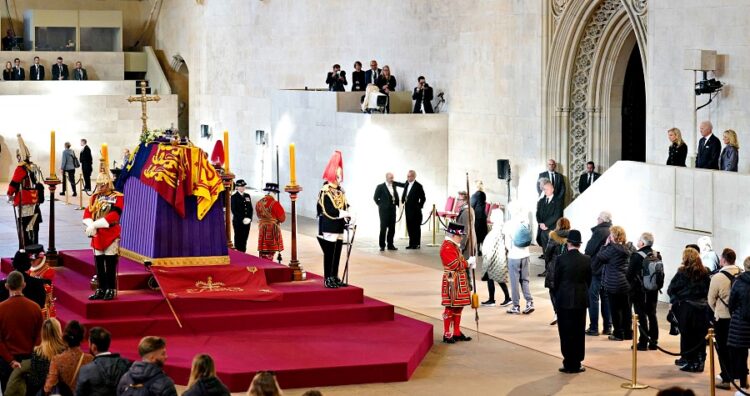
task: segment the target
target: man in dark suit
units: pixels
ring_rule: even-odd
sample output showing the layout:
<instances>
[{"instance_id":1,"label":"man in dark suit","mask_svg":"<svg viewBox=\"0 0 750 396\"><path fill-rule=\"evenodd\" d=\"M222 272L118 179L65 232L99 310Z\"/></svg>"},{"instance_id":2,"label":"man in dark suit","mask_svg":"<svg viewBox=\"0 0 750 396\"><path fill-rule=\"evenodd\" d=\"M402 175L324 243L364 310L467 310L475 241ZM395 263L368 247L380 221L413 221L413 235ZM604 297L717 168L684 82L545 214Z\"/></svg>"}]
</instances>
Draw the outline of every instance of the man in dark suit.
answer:
<instances>
[{"instance_id":1,"label":"man in dark suit","mask_svg":"<svg viewBox=\"0 0 750 396\"><path fill-rule=\"evenodd\" d=\"M581 235L578 230L570 230L567 240L566 252L557 257L554 272L554 290L561 350L563 357L563 367L558 370L564 373L579 373L586 370L581 364L585 356L585 342L586 310L588 306L588 292L592 275L589 257L580 253Z\"/></svg>"},{"instance_id":2,"label":"man in dark suit","mask_svg":"<svg viewBox=\"0 0 750 396\"><path fill-rule=\"evenodd\" d=\"M327 73L326 83L329 91L341 92L345 91L345 85L347 85L346 75L346 71L341 71L341 68L339 64L334 64L332 71Z\"/></svg>"},{"instance_id":3,"label":"man in dark suit","mask_svg":"<svg viewBox=\"0 0 750 396\"><path fill-rule=\"evenodd\" d=\"M378 68L378 64L376 60L371 60L370 65L370 70L365 71L365 84L376 84L381 75L382 70Z\"/></svg>"},{"instance_id":4,"label":"man in dark suit","mask_svg":"<svg viewBox=\"0 0 750 396\"><path fill-rule=\"evenodd\" d=\"M586 165L586 172L580 176L578 187L581 194L589 187L600 177L599 173L595 172L595 165L593 161L589 161Z\"/></svg>"},{"instance_id":5,"label":"man in dark suit","mask_svg":"<svg viewBox=\"0 0 750 396\"><path fill-rule=\"evenodd\" d=\"M90 192L91 186L91 176L93 168L93 161L91 151L87 144L87 139L81 139L80 143L82 148L79 154L79 158L81 166L84 182L84 191Z\"/></svg>"},{"instance_id":6,"label":"man in dark suit","mask_svg":"<svg viewBox=\"0 0 750 396\"><path fill-rule=\"evenodd\" d=\"M253 215L253 204L251 200L251 196L245 192L246 182L240 179L235 182L236 192L231 197L231 202L232 222L234 233L234 248L239 251L246 252L247 242L250 230L250 226Z\"/></svg>"},{"instance_id":7,"label":"man in dark suit","mask_svg":"<svg viewBox=\"0 0 750 396\"><path fill-rule=\"evenodd\" d=\"M710 121L703 121L700 125L700 133L702 137L699 141L696 162L696 168L719 170L719 160L721 149L721 142L716 136L712 134L712 125Z\"/></svg>"},{"instance_id":8,"label":"man in dark suit","mask_svg":"<svg viewBox=\"0 0 750 396\"><path fill-rule=\"evenodd\" d=\"M549 236L549 232L555 228L557 220L563 216L563 209L561 199L557 198L552 182L546 181L543 186L544 196L540 198L537 204L536 218L538 223L537 242L544 249L546 247Z\"/></svg>"},{"instance_id":9,"label":"man in dark suit","mask_svg":"<svg viewBox=\"0 0 750 396\"><path fill-rule=\"evenodd\" d=\"M74 76L74 80L76 80L83 81L88 80L86 69L82 68L82 65L80 61L75 62Z\"/></svg>"},{"instance_id":10,"label":"man in dark suit","mask_svg":"<svg viewBox=\"0 0 750 396\"><path fill-rule=\"evenodd\" d=\"M56 63L52 67L52 80L68 80L69 76L69 73L67 65L63 63L63 57L58 57Z\"/></svg>"},{"instance_id":11,"label":"man in dark suit","mask_svg":"<svg viewBox=\"0 0 750 396\"><path fill-rule=\"evenodd\" d=\"M398 250L394 245L393 241L395 232L396 214L399 204L399 196L396 190L397 184L393 182L394 175L390 172L386 174L386 179L385 183L379 184L376 188L373 198L378 207L380 222L380 226L379 241L380 251L384 251L387 245L388 250Z\"/></svg>"},{"instance_id":12,"label":"man in dark suit","mask_svg":"<svg viewBox=\"0 0 750 396\"><path fill-rule=\"evenodd\" d=\"M557 197L561 204L565 196L565 183L564 176L558 172L556 172L556 167L557 165L555 159L549 159L547 163L548 171L543 172L539 174L538 180L544 179L548 179L553 185L556 199ZM538 194L541 194L542 190L541 184L538 181L537 186L537 190Z\"/></svg>"},{"instance_id":13,"label":"man in dark suit","mask_svg":"<svg viewBox=\"0 0 750 396\"><path fill-rule=\"evenodd\" d=\"M30 68L30 80L37 81L45 79L45 73L44 66L40 64L40 59L37 55L34 58L34 64Z\"/></svg>"},{"instance_id":14,"label":"man in dark suit","mask_svg":"<svg viewBox=\"0 0 750 396\"><path fill-rule=\"evenodd\" d=\"M21 63L19 58L15 58L14 61L14 66L12 70L12 80L17 81L21 81L25 80L25 71L22 66L21 68Z\"/></svg>"},{"instance_id":15,"label":"man in dark suit","mask_svg":"<svg viewBox=\"0 0 750 396\"><path fill-rule=\"evenodd\" d=\"M433 107L431 102L433 98L433 89L426 82L424 76L418 76L418 85L414 89L413 93L412 98L415 102L414 106L413 113L421 113L424 109L424 113L434 113Z\"/></svg>"},{"instance_id":16,"label":"man in dark suit","mask_svg":"<svg viewBox=\"0 0 750 396\"><path fill-rule=\"evenodd\" d=\"M406 225L409 238L409 244L405 249L419 249L421 244L421 233L422 211L426 199L422 185L416 181L416 172L413 170L409 170L407 176L407 182L403 184L404 190L402 200L404 207L406 219Z\"/></svg>"}]
</instances>

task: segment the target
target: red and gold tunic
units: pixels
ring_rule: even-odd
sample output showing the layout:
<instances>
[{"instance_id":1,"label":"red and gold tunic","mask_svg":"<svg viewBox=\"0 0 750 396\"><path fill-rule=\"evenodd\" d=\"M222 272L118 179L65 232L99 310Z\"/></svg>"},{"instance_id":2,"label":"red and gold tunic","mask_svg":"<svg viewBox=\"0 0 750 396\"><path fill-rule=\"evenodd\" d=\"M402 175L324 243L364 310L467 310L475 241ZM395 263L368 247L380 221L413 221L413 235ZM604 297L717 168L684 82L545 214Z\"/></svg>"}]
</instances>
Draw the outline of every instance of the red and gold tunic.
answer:
<instances>
[{"instance_id":1,"label":"red and gold tunic","mask_svg":"<svg viewBox=\"0 0 750 396\"><path fill-rule=\"evenodd\" d=\"M32 176L31 165L26 162L20 162L15 169L7 190L6 196L14 196L13 204L17 207L21 204L25 206L30 205L35 205L39 203L39 199L34 180L32 180Z\"/></svg>"},{"instance_id":2,"label":"red and gold tunic","mask_svg":"<svg viewBox=\"0 0 750 396\"><path fill-rule=\"evenodd\" d=\"M45 319L53 317L56 317L56 310L54 304L53 287L52 283L55 277L56 273L55 269L48 264L45 257L43 262L39 266L33 267L28 271L29 275L33 277L47 280L51 282L44 285L46 296L46 301L45 306L42 310L43 316Z\"/></svg>"},{"instance_id":3,"label":"red and gold tunic","mask_svg":"<svg viewBox=\"0 0 750 396\"><path fill-rule=\"evenodd\" d=\"M468 263L461 253L458 245L452 241L446 239L443 243L440 250L440 255L444 269L442 281L442 306L459 307L470 305L471 301L469 282L466 270L468 267Z\"/></svg>"},{"instance_id":4,"label":"red and gold tunic","mask_svg":"<svg viewBox=\"0 0 750 396\"><path fill-rule=\"evenodd\" d=\"M258 201L255 208L259 223L258 247L258 251L264 252L284 251L283 241L281 233L280 223L284 222L286 218L285 212L281 204L277 201L269 194Z\"/></svg>"},{"instance_id":5,"label":"red and gold tunic","mask_svg":"<svg viewBox=\"0 0 750 396\"><path fill-rule=\"evenodd\" d=\"M123 194L116 191L112 191L105 193L96 193L92 195L89 206L85 209L83 219L91 219L95 221L104 217L109 224L109 228L99 228L92 239L91 245L94 249L102 251L107 250L107 248L120 238L121 229L120 224L120 219L124 205Z\"/></svg>"}]
</instances>

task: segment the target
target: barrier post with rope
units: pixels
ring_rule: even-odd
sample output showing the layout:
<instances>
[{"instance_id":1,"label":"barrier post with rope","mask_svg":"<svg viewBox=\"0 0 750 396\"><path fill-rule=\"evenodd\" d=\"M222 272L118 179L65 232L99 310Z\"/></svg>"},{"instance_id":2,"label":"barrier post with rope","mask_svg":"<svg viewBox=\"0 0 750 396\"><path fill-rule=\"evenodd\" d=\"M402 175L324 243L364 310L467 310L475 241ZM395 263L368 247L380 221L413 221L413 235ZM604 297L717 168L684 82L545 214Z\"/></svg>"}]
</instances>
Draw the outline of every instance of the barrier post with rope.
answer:
<instances>
[{"instance_id":1,"label":"barrier post with rope","mask_svg":"<svg viewBox=\"0 0 750 396\"><path fill-rule=\"evenodd\" d=\"M709 350L709 365L710 387L710 395L715 396L716 390L715 376L714 353L714 328L710 327L708 331L706 338L708 340Z\"/></svg>"},{"instance_id":2,"label":"barrier post with rope","mask_svg":"<svg viewBox=\"0 0 750 396\"><path fill-rule=\"evenodd\" d=\"M436 206L433 202L432 208L432 212L431 216L433 217L432 226L432 243L426 245L429 247L435 247L439 246L436 242L436 237L437 223L438 219L437 218Z\"/></svg>"},{"instance_id":3,"label":"barrier post with rope","mask_svg":"<svg viewBox=\"0 0 750 396\"><path fill-rule=\"evenodd\" d=\"M79 204L77 208L74 209L76 210L82 210L84 209L83 204L83 197L84 193L83 186L83 180L82 176L80 176L77 183L78 185L78 191L81 193L78 195L79 199Z\"/></svg>"},{"instance_id":4,"label":"barrier post with rope","mask_svg":"<svg viewBox=\"0 0 750 396\"><path fill-rule=\"evenodd\" d=\"M622 383L621 387L627 389L644 389L648 388L648 385L642 384L637 383L637 358L638 328L638 315L633 313L632 318L632 332L633 330L632 356L631 381L626 383Z\"/></svg>"}]
</instances>

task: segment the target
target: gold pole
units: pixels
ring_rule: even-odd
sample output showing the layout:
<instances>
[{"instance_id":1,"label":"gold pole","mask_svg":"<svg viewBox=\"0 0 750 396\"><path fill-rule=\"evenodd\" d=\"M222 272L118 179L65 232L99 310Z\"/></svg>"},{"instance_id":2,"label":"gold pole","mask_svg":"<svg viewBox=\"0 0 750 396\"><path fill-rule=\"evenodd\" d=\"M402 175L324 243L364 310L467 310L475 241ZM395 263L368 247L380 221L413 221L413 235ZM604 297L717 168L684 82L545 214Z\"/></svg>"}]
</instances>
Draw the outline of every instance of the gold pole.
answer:
<instances>
[{"instance_id":1,"label":"gold pole","mask_svg":"<svg viewBox=\"0 0 750 396\"><path fill-rule=\"evenodd\" d=\"M432 242L431 244L427 244L427 246L432 247L437 247L436 240L437 218L436 206L433 202L432 213L433 218L432 225Z\"/></svg>"},{"instance_id":2,"label":"gold pole","mask_svg":"<svg viewBox=\"0 0 750 396\"><path fill-rule=\"evenodd\" d=\"M637 354L638 332L638 315L633 313L632 318L632 328L633 334L632 341L632 357L631 378L631 382L621 384L621 388L632 389L643 389L648 388L648 385L638 384L637 379Z\"/></svg>"},{"instance_id":3,"label":"gold pole","mask_svg":"<svg viewBox=\"0 0 750 396\"><path fill-rule=\"evenodd\" d=\"M83 197L84 193L83 188L83 180L81 175L78 180L77 185L78 183L79 199L79 207L74 209L78 210L82 210L84 209L83 204Z\"/></svg>"},{"instance_id":4,"label":"gold pole","mask_svg":"<svg viewBox=\"0 0 750 396\"><path fill-rule=\"evenodd\" d=\"M714 352L714 328L709 328L708 333L706 337L708 341L709 349L709 361L710 391L710 395L715 396L716 391L715 382L715 375Z\"/></svg>"}]
</instances>

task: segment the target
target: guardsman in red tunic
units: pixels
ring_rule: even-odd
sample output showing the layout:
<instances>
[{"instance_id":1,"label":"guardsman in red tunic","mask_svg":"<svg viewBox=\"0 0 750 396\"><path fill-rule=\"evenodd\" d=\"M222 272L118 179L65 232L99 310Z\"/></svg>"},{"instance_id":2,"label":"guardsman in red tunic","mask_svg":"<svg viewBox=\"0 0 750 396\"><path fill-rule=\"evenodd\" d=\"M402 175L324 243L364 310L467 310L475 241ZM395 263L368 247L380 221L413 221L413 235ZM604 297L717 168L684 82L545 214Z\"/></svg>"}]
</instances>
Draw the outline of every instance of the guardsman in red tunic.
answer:
<instances>
[{"instance_id":1,"label":"guardsman in red tunic","mask_svg":"<svg viewBox=\"0 0 750 396\"><path fill-rule=\"evenodd\" d=\"M92 238L91 245L94 251L98 284L97 290L88 298L94 300L100 299L111 300L116 296L117 265L119 254L119 243L121 228L119 223L124 206L124 195L115 190L104 159L100 163L100 172L96 182L96 189L91 198L89 205L84 212L83 223L86 227L86 235Z\"/></svg>"},{"instance_id":2,"label":"guardsman in red tunic","mask_svg":"<svg viewBox=\"0 0 750 396\"><path fill-rule=\"evenodd\" d=\"M463 307L471 304L471 294L467 270L472 264L461 255L460 245L465 233L463 225L451 222L445 230L447 235L440 249L440 255L444 270L442 281L442 304L445 308L443 315L444 325L444 333L443 342L452 344L458 341L470 341L471 338L461 333L460 324ZM451 331L451 324L454 329Z\"/></svg>"},{"instance_id":3,"label":"guardsman in red tunic","mask_svg":"<svg viewBox=\"0 0 750 396\"><path fill-rule=\"evenodd\" d=\"M38 179L37 175L38 171L36 166L30 159L30 152L19 133L18 138L19 148L16 152L18 163L12 177L6 194L9 200L13 203L17 216L17 227L19 239L19 248L22 249L27 245L38 244L38 239L39 225L42 221L41 212L38 205L44 202L44 190L38 188L42 184L37 185Z\"/></svg>"},{"instance_id":4,"label":"guardsman in red tunic","mask_svg":"<svg viewBox=\"0 0 750 396\"><path fill-rule=\"evenodd\" d=\"M275 183L267 183L264 189L268 194L257 202L255 208L259 223L258 248L260 258L272 260L275 253L280 252L284 250L280 224L284 222L286 218L285 211L279 202L270 193L279 193L279 186Z\"/></svg>"}]
</instances>

